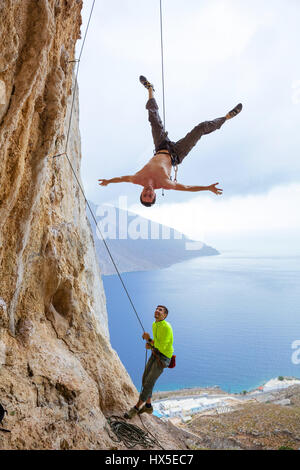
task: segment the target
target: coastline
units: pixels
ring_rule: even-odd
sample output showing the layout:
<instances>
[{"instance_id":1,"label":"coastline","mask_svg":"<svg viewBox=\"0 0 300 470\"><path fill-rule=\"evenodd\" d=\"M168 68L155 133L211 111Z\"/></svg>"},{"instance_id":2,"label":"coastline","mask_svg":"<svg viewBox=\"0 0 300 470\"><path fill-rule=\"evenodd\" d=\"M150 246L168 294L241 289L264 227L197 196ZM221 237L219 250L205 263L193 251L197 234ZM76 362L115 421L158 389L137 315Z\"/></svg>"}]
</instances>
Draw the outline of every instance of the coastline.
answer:
<instances>
[{"instance_id":1,"label":"coastline","mask_svg":"<svg viewBox=\"0 0 300 470\"><path fill-rule=\"evenodd\" d=\"M244 395L244 392L234 392L230 393L223 390L218 386L216 384L215 386L205 387L194 387L165 391L157 391L153 393L153 400L155 401L170 398L188 396L197 396L203 394L215 394L234 396ZM265 391L276 390L289 387L296 384L300 384L300 378L294 377L283 377L283 380L279 380L278 378L274 378L270 379L262 385L250 390L246 390L246 394L251 394L260 391Z\"/></svg>"},{"instance_id":2,"label":"coastline","mask_svg":"<svg viewBox=\"0 0 300 470\"><path fill-rule=\"evenodd\" d=\"M218 394L223 395L227 393L217 386L213 386L211 387L193 387L174 390L166 391L158 391L153 393L153 401L164 400L171 398L181 397L188 396L198 396L204 394Z\"/></svg>"},{"instance_id":3,"label":"coastline","mask_svg":"<svg viewBox=\"0 0 300 470\"><path fill-rule=\"evenodd\" d=\"M264 402L272 400L276 401L278 399L277 395L282 391L292 386L300 386L300 378L292 377L277 377L269 380L263 385L252 390L239 393L229 393L222 390L217 386L202 388L186 388L179 390L153 392L153 403L154 415L160 418L186 422L192 419L192 415L197 414L218 413L216 414L228 413L235 410L243 404L249 401L254 401Z\"/></svg>"}]
</instances>

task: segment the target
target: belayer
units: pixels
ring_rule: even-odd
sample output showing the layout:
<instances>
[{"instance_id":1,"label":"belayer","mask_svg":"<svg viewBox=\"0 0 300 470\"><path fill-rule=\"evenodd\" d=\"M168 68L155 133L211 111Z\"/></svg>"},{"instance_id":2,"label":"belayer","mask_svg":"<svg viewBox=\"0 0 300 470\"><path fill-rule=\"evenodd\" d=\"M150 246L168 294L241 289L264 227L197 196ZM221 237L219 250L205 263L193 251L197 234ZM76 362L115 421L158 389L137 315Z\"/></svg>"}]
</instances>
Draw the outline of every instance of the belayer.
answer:
<instances>
[{"instance_id":1,"label":"belayer","mask_svg":"<svg viewBox=\"0 0 300 470\"><path fill-rule=\"evenodd\" d=\"M144 332L142 337L146 342L146 348L152 350L152 353L146 365L142 379L142 389L138 401L135 406L130 409L124 416L125 418L130 419L134 417L135 415L144 413L152 414L153 408L151 403L153 387L165 368L169 367L173 356L173 331L170 323L165 320L168 314L168 310L165 306L159 305L156 308L154 315L155 319L152 326L153 339L151 339L149 333ZM141 407L144 402L145 404Z\"/></svg>"},{"instance_id":2,"label":"belayer","mask_svg":"<svg viewBox=\"0 0 300 470\"><path fill-rule=\"evenodd\" d=\"M144 167L133 175L129 175L110 179L98 179L100 186L106 186L111 183L129 182L135 184L143 186L140 198L141 203L148 207L152 206L156 200L155 190L161 188L168 190L172 189L174 190L195 192L208 190L216 194L222 194L222 190L216 186L220 183L212 184L208 186L190 186L178 183L171 180L171 169L181 163L198 141L202 135L208 134L220 128L225 122L238 114L242 109L242 104L239 104L223 117L217 118L211 121L205 121L199 124L183 138L176 142L170 141L168 134L165 130L158 112L158 106L153 95L154 89L152 84L148 82L144 76L140 76L140 82L148 89L149 97L146 107L151 126L155 149L155 154Z\"/></svg>"}]
</instances>

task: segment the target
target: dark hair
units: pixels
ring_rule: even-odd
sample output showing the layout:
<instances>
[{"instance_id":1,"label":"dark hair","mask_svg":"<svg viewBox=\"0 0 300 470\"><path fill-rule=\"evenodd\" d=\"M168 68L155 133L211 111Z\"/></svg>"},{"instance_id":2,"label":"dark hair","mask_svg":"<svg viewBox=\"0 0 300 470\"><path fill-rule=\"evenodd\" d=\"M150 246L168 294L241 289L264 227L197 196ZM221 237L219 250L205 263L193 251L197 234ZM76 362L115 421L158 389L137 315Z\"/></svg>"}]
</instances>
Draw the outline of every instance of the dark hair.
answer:
<instances>
[{"instance_id":1,"label":"dark hair","mask_svg":"<svg viewBox=\"0 0 300 470\"><path fill-rule=\"evenodd\" d=\"M156 199L156 194L155 194L153 199L152 202L146 202L142 200L142 193L140 196L140 200L141 204L142 204L147 207L151 207L154 203L155 205Z\"/></svg>"},{"instance_id":2,"label":"dark hair","mask_svg":"<svg viewBox=\"0 0 300 470\"><path fill-rule=\"evenodd\" d=\"M166 316L167 314L168 316L168 311L167 307L166 307L163 305L157 305L157 307L161 307L164 308Z\"/></svg>"}]
</instances>

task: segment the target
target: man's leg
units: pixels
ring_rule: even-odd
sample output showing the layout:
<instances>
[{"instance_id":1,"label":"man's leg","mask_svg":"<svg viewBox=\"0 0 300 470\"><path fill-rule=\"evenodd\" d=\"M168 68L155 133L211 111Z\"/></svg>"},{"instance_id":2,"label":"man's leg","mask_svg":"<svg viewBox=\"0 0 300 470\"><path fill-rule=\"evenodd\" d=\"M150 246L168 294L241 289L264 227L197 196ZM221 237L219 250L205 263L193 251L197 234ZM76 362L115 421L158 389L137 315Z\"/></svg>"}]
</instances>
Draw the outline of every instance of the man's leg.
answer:
<instances>
[{"instance_id":1,"label":"man's leg","mask_svg":"<svg viewBox=\"0 0 300 470\"><path fill-rule=\"evenodd\" d=\"M163 365L158 362L158 361L152 353L151 359L151 362L146 374L145 374L143 382L142 390L140 394L139 401L140 403L146 402L151 403L151 400L153 388L157 380L162 373L164 369Z\"/></svg>"},{"instance_id":2,"label":"man's leg","mask_svg":"<svg viewBox=\"0 0 300 470\"><path fill-rule=\"evenodd\" d=\"M135 406L130 409L127 413L125 413L124 417L130 419L133 417L137 414L141 405L147 400L149 400L148 395L148 391L144 388L148 386L147 385L149 378L150 375L151 377L151 372L153 365L154 363L155 365L156 360L153 354L152 354L147 362L142 378L142 388L139 399ZM151 397L150 399L150 404L151 402Z\"/></svg>"},{"instance_id":3,"label":"man's leg","mask_svg":"<svg viewBox=\"0 0 300 470\"><path fill-rule=\"evenodd\" d=\"M146 109L148 110L148 119L151 125L152 135L155 148L156 150L163 140L168 139L167 134L164 129L158 110L159 109L157 104L155 98L151 97L148 101L146 105ZM149 95L150 95L152 89L149 89Z\"/></svg>"},{"instance_id":4,"label":"man's leg","mask_svg":"<svg viewBox=\"0 0 300 470\"><path fill-rule=\"evenodd\" d=\"M160 355L160 360L158 361L156 357L156 367L157 367L159 371L159 375L156 377L155 381L152 386L150 395L148 397L144 406L139 410L139 414L145 413L150 414L154 413L153 412L153 408L151 403L152 397L152 393L153 387L157 379L162 372L163 372L164 368L168 367L171 361L171 358L164 357L163 359ZM145 380L145 388L147 387L148 381L152 381L152 378L153 370ZM143 396L142 399L138 402L139 408L142 403Z\"/></svg>"},{"instance_id":5,"label":"man's leg","mask_svg":"<svg viewBox=\"0 0 300 470\"><path fill-rule=\"evenodd\" d=\"M156 149L163 140L168 139L167 134L164 129L162 121L159 114L158 109L159 109L153 94L154 91L153 86L149 83L145 77L141 76L139 81L147 88L148 92L148 100L146 104L146 108L148 111L148 119L151 125L152 134L154 143Z\"/></svg>"},{"instance_id":6,"label":"man's leg","mask_svg":"<svg viewBox=\"0 0 300 470\"><path fill-rule=\"evenodd\" d=\"M235 116L240 112L242 108L241 103L223 117L215 119L211 121L206 121L199 124L190 132L186 136L180 140L175 144L175 150L177 154L178 158L180 164L182 161L196 144L202 136L210 133L215 131L221 127L227 120Z\"/></svg>"},{"instance_id":7,"label":"man's leg","mask_svg":"<svg viewBox=\"0 0 300 470\"><path fill-rule=\"evenodd\" d=\"M218 118L212 121L206 121L199 124L190 132L183 138L176 142L175 146L175 150L178 157L178 163L182 163L183 160L200 139L204 135L213 132L221 127L225 122L227 118L223 117L222 118Z\"/></svg>"},{"instance_id":8,"label":"man's leg","mask_svg":"<svg viewBox=\"0 0 300 470\"><path fill-rule=\"evenodd\" d=\"M152 353L146 365L142 378L142 388L139 399L138 404L137 402L136 406L138 409L141 405L143 403L146 401L146 397L144 400L145 391L144 393L145 384L146 384L148 380L148 376L151 374L151 370L156 360L153 354ZM143 396L143 399L140 397Z\"/></svg>"},{"instance_id":9,"label":"man's leg","mask_svg":"<svg viewBox=\"0 0 300 470\"><path fill-rule=\"evenodd\" d=\"M129 418L130 419L136 415L139 411L140 406L145 402L147 402L150 409L150 414L152 411L151 400L153 388L157 380L163 371L164 369L163 365L159 364L159 363L153 354L152 354L147 364L143 375L142 384L142 388L139 399L137 403L134 407L130 409L128 413L125 414L125 418Z\"/></svg>"}]
</instances>

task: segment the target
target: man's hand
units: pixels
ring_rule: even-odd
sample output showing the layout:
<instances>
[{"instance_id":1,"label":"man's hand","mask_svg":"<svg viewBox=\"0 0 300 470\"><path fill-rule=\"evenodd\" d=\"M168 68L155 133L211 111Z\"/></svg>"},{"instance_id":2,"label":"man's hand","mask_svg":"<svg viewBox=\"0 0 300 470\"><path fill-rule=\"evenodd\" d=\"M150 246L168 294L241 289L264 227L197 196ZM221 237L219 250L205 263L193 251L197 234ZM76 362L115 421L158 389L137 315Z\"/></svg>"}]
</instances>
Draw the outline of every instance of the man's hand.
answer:
<instances>
[{"instance_id":1,"label":"man's hand","mask_svg":"<svg viewBox=\"0 0 300 470\"><path fill-rule=\"evenodd\" d=\"M216 183L214 184L213 184L207 187L207 189L211 191L217 195L221 195L223 191L223 189L215 187L220 183Z\"/></svg>"},{"instance_id":2,"label":"man's hand","mask_svg":"<svg viewBox=\"0 0 300 470\"><path fill-rule=\"evenodd\" d=\"M106 186L111 183L115 183L130 182L134 182L133 177L132 175L126 175L128 176L115 177L108 180L104 179L99 179L98 181L100 182L99 185L104 186Z\"/></svg>"},{"instance_id":3,"label":"man's hand","mask_svg":"<svg viewBox=\"0 0 300 470\"><path fill-rule=\"evenodd\" d=\"M110 180L102 179L97 180L99 181L99 185L103 186L107 186L110 182Z\"/></svg>"},{"instance_id":4,"label":"man's hand","mask_svg":"<svg viewBox=\"0 0 300 470\"><path fill-rule=\"evenodd\" d=\"M220 183L216 183L209 186L195 186L185 185L172 181L171 181L167 184L163 186L166 189L172 189L182 191L194 192L203 191L211 191L218 195L222 194L222 189L215 187Z\"/></svg>"},{"instance_id":5,"label":"man's hand","mask_svg":"<svg viewBox=\"0 0 300 470\"><path fill-rule=\"evenodd\" d=\"M149 333L145 332L144 332L142 336L143 339L147 341L145 347L146 345L146 349L152 349L150 344L149 343L150 337Z\"/></svg>"}]
</instances>

